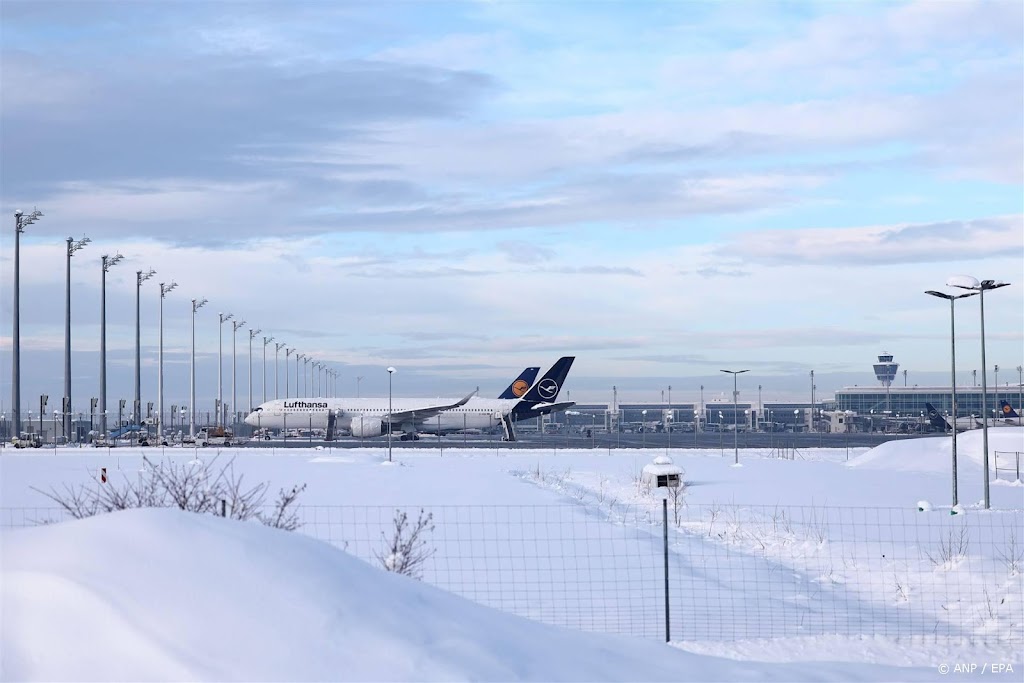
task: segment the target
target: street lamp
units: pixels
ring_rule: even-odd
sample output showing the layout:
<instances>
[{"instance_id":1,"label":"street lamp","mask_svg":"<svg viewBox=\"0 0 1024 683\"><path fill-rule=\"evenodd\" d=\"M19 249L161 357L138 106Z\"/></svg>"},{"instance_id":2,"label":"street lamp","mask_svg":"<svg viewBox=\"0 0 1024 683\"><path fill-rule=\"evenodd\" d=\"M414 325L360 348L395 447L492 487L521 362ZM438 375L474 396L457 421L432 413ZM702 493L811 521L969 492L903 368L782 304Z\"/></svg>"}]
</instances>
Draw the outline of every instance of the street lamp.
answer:
<instances>
[{"instance_id":1,"label":"street lamp","mask_svg":"<svg viewBox=\"0 0 1024 683\"><path fill-rule=\"evenodd\" d=\"M310 396L311 387L312 382L307 383L307 375L311 381L311 375L312 374L307 373L307 367L310 363L312 359L307 355L303 355L303 369L302 373L303 381L303 392L306 396Z\"/></svg>"},{"instance_id":2,"label":"street lamp","mask_svg":"<svg viewBox=\"0 0 1024 683\"><path fill-rule=\"evenodd\" d=\"M288 368L288 359L291 354L295 352L295 348L285 348L285 398L289 398L288 387L291 383L288 376L289 371ZM296 387L296 393L298 393L298 387Z\"/></svg>"},{"instance_id":3,"label":"street lamp","mask_svg":"<svg viewBox=\"0 0 1024 683\"><path fill-rule=\"evenodd\" d=\"M222 382L222 347L223 323L234 318L232 313L225 314L218 312L219 322L219 337L218 360L218 382L217 407L215 425L221 426L221 421L220 417L223 409Z\"/></svg>"},{"instance_id":4,"label":"street lamp","mask_svg":"<svg viewBox=\"0 0 1024 683\"><path fill-rule=\"evenodd\" d=\"M249 348L248 357L249 367L248 378L249 396L248 411L251 412L254 408L253 401L252 378L252 343L254 338L261 333L261 329L256 329L254 330L250 328L249 333Z\"/></svg>"},{"instance_id":5,"label":"street lamp","mask_svg":"<svg viewBox=\"0 0 1024 683\"><path fill-rule=\"evenodd\" d=\"M300 368L300 360L305 357L304 354L295 353L296 367L296 371L295 375L296 379L296 397L300 397L299 390Z\"/></svg>"},{"instance_id":6,"label":"street lamp","mask_svg":"<svg viewBox=\"0 0 1024 683\"><path fill-rule=\"evenodd\" d=\"M360 396L360 388L361 380L365 377L361 376L359 376L355 379L357 379L357 398L361 397Z\"/></svg>"},{"instance_id":7,"label":"street lamp","mask_svg":"<svg viewBox=\"0 0 1024 683\"><path fill-rule=\"evenodd\" d=\"M275 343L275 400L279 399L279 351L285 347L287 355L286 343ZM287 374L287 356L286 358L286 376Z\"/></svg>"},{"instance_id":8,"label":"street lamp","mask_svg":"<svg viewBox=\"0 0 1024 683\"><path fill-rule=\"evenodd\" d=\"M646 435L647 429L646 416L648 411L645 409L641 411L642 417L641 431L643 435L643 448L646 448Z\"/></svg>"},{"instance_id":9,"label":"street lamp","mask_svg":"<svg viewBox=\"0 0 1024 683\"><path fill-rule=\"evenodd\" d=\"M134 388L134 398L133 411L135 419L133 423L137 425L141 424L141 373L140 350L140 291L142 282L148 280L155 274L155 270L151 269L145 272L140 270L136 272L136 313L135 320L136 324L135 337L135 365Z\"/></svg>"},{"instance_id":10,"label":"street lamp","mask_svg":"<svg viewBox=\"0 0 1024 683\"><path fill-rule=\"evenodd\" d=\"M274 336L269 337L263 337L263 360L262 383L262 390L263 398L262 402L266 404L267 398L266 369L267 357L267 346L274 341ZM275 371L276 369L276 360L275 362Z\"/></svg>"},{"instance_id":11,"label":"street lamp","mask_svg":"<svg viewBox=\"0 0 1024 683\"><path fill-rule=\"evenodd\" d=\"M737 383L737 375L750 371L745 369L745 370L734 371L730 370L721 370L721 371L732 375L734 379L734 388L733 392L734 406L734 455L735 457L734 464L738 466L738 413L737 400L738 396Z\"/></svg>"},{"instance_id":12,"label":"street lamp","mask_svg":"<svg viewBox=\"0 0 1024 683\"><path fill-rule=\"evenodd\" d=\"M107 430L107 420L106 353L106 300L105 291L106 275L110 268L125 258L118 252L115 256L102 255L101 260L102 269L101 284L101 360L100 383L100 411L102 415L101 424L101 432L106 436Z\"/></svg>"},{"instance_id":13,"label":"street lamp","mask_svg":"<svg viewBox=\"0 0 1024 683\"><path fill-rule=\"evenodd\" d=\"M951 317L951 399L952 465L952 498L954 508L958 503L957 453L956 424L956 386L955 353L955 320L954 305L956 300L977 295L978 293L973 291L957 295L953 295L928 289L925 293L949 301Z\"/></svg>"},{"instance_id":14,"label":"street lamp","mask_svg":"<svg viewBox=\"0 0 1024 683\"><path fill-rule=\"evenodd\" d=\"M158 428L157 432L160 443L163 443L163 425L162 421L163 413L164 388L163 383L163 301L167 294L177 287L176 281L169 284L159 283L159 335L158 358L158 415L157 422ZM171 420L173 428L173 412L174 408L172 406L172 416Z\"/></svg>"},{"instance_id":15,"label":"street lamp","mask_svg":"<svg viewBox=\"0 0 1024 683\"><path fill-rule=\"evenodd\" d=\"M987 392L987 385L986 381L987 369L985 354L984 312L984 292L1010 285L1008 283L992 280L984 280L980 281L971 276L953 276L947 280L946 286L969 290L979 293L980 307L981 354L982 374L982 416L983 438L984 500L984 509L990 509L990 477L989 468Z\"/></svg>"},{"instance_id":16,"label":"street lamp","mask_svg":"<svg viewBox=\"0 0 1024 683\"><path fill-rule=\"evenodd\" d=\"M243 320L239 321L237 320L232 322L233 327L232 346L232 400L231 407L236 412L238 411L237 394L237 331L245 325L246 321ZM234 425L235 420L233 414L231 424ZM251 382L251 362L250 364L250 384ZM250 353L251 351L251 343L250 345Z\"/></svg>"},{"instance_id":17,"label":"street lamp","mask_svg":"<svg viewBox=\"0 0 1024 683\"><path fill-rule=\"evenodd\" d=\"M13 435L20 436L20 288L20 236L25 227L37 221L43 214L36 209L30 214L26 215L20 210L16 210L14 214L15 218L15 239L13 276L14 284L13 318L12 341L12 401Z\"/></svg>"},{"instance_id":18,"label":"street lamp","mask_svg":"<svg viewBox=\"0 0 1024 683\"><path fill-rule=\"evenodd\" d=\"M189 422L189 435L195 437L195 402L196 398L195 381L195 315L198 309L207 303L207 299L204 298L200 300L194 299L191 300L192 309L191 324L191 356Z\"/></svg>"},{"instance_id":19,"label":"street lamp","mask_svg":"<svg viewBox=\"0 0 1024 683\"><path fill-rule=\"evenodd\" d=\"M389 390L388 429L388 459L390 463L392 460L392 377L396 369L390 365L387 369L389 380Z\"/></svg>"},{"instance_id":20,"label":"street lamp","mask_svg":"<svg viewBox=\"0 0 1024 683\"><path fill-rule=\"evenodd\" d=\"M71 408L71 287L70 283L71 275L71 256L92 241L87 236L76 242L73 237L68 237L66 252L66 305L65 328L65 359L64 398L63 403L64 411L63 429L66 443L70 443L72 413Z\"/></svg>"}]
</instances>

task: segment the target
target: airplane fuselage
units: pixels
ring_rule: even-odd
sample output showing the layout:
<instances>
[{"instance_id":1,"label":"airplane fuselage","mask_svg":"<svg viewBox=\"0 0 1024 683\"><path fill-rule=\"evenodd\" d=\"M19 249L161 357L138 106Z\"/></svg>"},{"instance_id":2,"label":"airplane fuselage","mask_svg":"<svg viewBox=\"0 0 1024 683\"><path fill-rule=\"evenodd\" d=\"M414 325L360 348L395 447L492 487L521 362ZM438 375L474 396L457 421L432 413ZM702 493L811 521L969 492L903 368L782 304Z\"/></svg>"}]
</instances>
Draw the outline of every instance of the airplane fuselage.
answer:
<instances>
[{"instance_id":1,"label":"airplane fuselage","mask_svg":"<svg viewBox=\"0 0 1024 683\"><path fill-rule=\"evenodd\" d=\"M246 423L259 428L281 429L298 428L327 429L330 412L334 414L336 428L372 435L378 426L378 433L388 433L389 415L401 413L414 416L418 409L425 410L451 399L425 398L392 398L389 408L388 399L372 398L295 398L269 401L261 405L246 418ZM431 417L420 420L414 417L391 421L391 432L449 433L467 429L489 429L501 424L502 417L511 412L519 400L493 399L472 397L463 405L445 410Z\"/></svg>"}]
</instances>

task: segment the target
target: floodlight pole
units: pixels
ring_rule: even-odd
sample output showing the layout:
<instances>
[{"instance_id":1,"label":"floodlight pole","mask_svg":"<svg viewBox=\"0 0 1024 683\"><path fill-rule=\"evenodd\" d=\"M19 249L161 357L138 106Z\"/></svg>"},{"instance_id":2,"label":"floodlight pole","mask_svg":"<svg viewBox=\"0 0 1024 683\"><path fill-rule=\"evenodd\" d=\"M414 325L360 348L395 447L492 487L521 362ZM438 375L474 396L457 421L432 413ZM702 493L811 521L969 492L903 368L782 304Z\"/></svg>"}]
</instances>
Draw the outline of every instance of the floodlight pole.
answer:
<instances>
[{"instance_id":1,"label":"floodlight pole","mask_svg":"<svg viewBox=\"0 0 1024 683\"><path fill-rule=\"evenodd\" d=\"M135 366L134 389L134 397L133 412L135 417L134 424L141 425L141 371L140 348L140 291L142 283L152 277L156 273L152 268L145 272L141 270L137 271L136 286L135 347Z\"/></svg>"},{"instance_id":2,"label":"floodlight pole","mask_svg":"<svg viewBox=\"0 0 1024 683\"><path fill-rule=\"evenodd\" d=\"M267 403L266 367L267 361L267 346L274 341L274 336L269 337L263 337L263 358L262 385L263 403Z\"/></svg>"},{"instance_id":3,"label":"floodlight pole","mask_svg":"<svg viewBox=\"0 0 1024 683\"><path fill-rule=\"evenodd\" d=\"M218 383L217 406L215 424L217 426L221 426L221 413L223 410L223 401L222 392L223 388L222 375L222 349L223 323L232 319L233 314L229 313L227 315L218 312L219 322L218 373Z\"/></svg>"},{"instance_id":4,"label":"floodlight pole","mask_svg":"<svg viewBox=\"0 0 1024 683\"><path fill-rule=\"evenodd\" d=\"M191 300L192 313L191 320L191 352L190 375L190 394L189 417L189 430L190 436L195 437L195 422L196 410L195 403L196 399L195 376L195 317L197 310L207 303L206 298L200 300L194 299Z\"/></svg>"},{"instance_id":5,"label":"floodlight pole","mask_svg":"<svg viewBox=\"0 0 1024 683\"><path fill-rule=\"evenodd\" d=\"M750 371L746 369L744 370L735 371L729 370L721 370L722 372L730 374L734 377L734 388L733 392L734 406L734 464L738 465L738 407L737 400L738 396L737 383L737 375Z\"/></svg>"},{"instance_id":6,"label":"floodlight pole","mask_svg":"<svg viewBox=\"0 0 1024 683\"><path fill-rule=\"evenodd\" d=\"M286 348L286 343L275 343L275 400L279 399L279 353L282 348ZM287 371L287 357L286 359L286 373Z\"/></svg>"},{"instance_id":7,"label":"floodlight pole","mask_svg":"<svg viewBox=\"0 0 1024 683\"><path fill-rule=\"evenodd\" d=\"M955 276L947 281L947 285L963 289L967 289L979 293L980 309L981 352L982 370L982 425L983 431L984 509L990 509L990 484L988 434L987 385L987 369L985 353L984 302L984 292L1010 285L1008 283L991 280L984 280L980 281L970 276Z\"/></svg>"},{"instance_id":8,"label":"floodlight pole","mask_svg":"<svg viewBox=\"0 0 1024 683\"><path fill-rule=\"evenodd\" d=\"M243 320L239 321L232 321L233 328L232 345L232 402L231 406L234 413L238 413L237 394L237 331L247 323ZM234 415L232 415L231 424L233 428L235 422ZM250 383L251 381L251 364L250 366Z\"/></svg>"},{"instance_id":9,"label":"floodlight pole","mask_svg":"<svg viewBox=\"0 0 1024 683\"><path fill-rule=\"evenodd\" d=\"M250 328L249 333L249 344L248 361L249 365L248 370L249 402L247 412L251 412L254 408L253 401L252 376L252 344L253 340L261 331L259 328L254 330Z\"/></svg>"},{"instance_id":10,"label":"floodlight pole","mask_svg":"<svg viewBox=\"0 0 1024 683\"><path fill-rule=\"evenodd\" d=\"M159 283L159 335L158 358L158 414L157 423L158 427L157 434L159 443L163 443L163 407L164 393L163 370L163 304L165 296L177 286L176 282L173 282L168 285L164 283ZM173 415L172 417L172 429L173 427Z\"/></svg>"},{"instance_id":11,"label":"floodlight pole","mask_svg":"<svg viewBox=\"0 0 1024 683\"><path fill-rule=\"evenodd\" d=\"M101 257L101 346L100 393L100 411L102 415L101 424L101 433L106 437L108 424L107 419L108 412L107 407L106 338L106 298L105 293L106 275L110 268L122 260L123 256L118 253L113 256L105 255Z\"/></svg>"},{"instance_id":12,"label":"floodlight pole","mask_svg":"<svg viewBox=\"0 0 1024 683\"><path fill-rule=\"evenodd\" d=\"M977 295L979 292L970 292L959 295L951 295L936 291L929 290L924 293L950 301L951 325L951 420L952 446L951 450L952 464L952 502L954 509L958 504L958 485L957 452L956 423L957 418L956 399L955 341L955 316L954 305L956 300Z\"/></svg>"},{"instance_id":13,"label":"floodlight pole","mask_svg":"<svg viewBox=\"0 0 1024 683\"><path fill-rule=\"evenodd\" d=\"M87 236L76 242L72 237L68 237L66 253L66 304L65 327L65 365L63 410L64 410L63 428L66 443L70 443L72 415L71 400L71 287L70 283L71 275L71 258L73 253L81 249L91 241Z\"/></svg>"},{"instance_id":14,"label":"floodlight pole","mask_svg":"<svg viewBox=\"0 0 1024 683\"><path fill-rule=\"evenodd\" d=\"M389 390L388 429L388 459L390 463L392 460L392 379L393 373L397 370L393 367L389 366L387 369L389 380Z\"/></svg>"},{"instance_id":15,"label":"floodlight pole","mask_svg":"<svg viewBox=\"0 0 1024 683\"><path fill-rule=\"evenodd\" d=\"M31 224L44 214L37 210L26 216L21 210L15 210L15 233L14 266L13 272L14 288L12 339L12 413L13 427L12 436L20 436L21 419L20 414L20 235L26 226Z\"/></svg>"}]
</instances>

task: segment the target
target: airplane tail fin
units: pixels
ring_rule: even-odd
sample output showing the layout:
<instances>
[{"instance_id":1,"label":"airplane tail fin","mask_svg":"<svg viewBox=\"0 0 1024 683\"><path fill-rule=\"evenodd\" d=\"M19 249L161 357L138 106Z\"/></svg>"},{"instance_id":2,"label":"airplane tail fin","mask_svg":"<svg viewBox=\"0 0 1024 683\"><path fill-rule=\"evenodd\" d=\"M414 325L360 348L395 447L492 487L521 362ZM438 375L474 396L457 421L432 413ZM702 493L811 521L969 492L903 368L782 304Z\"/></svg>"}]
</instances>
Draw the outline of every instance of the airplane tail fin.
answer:
<instances>
[{"instance_id":1,"label":"airplane tail fin","mask_svg":"<svg viewBox=\"0 0 1024 683\"><path fill-rule=\"evenodd\" d=\"M523 371L504 391L498 398L501 399L514 399L523 397L533 384L540 370L540 367L527 367Z\"/></svg>"},{"instance_id":2,"label":"airplane tail fin","mask_svg":"<svg viewBox=\"0 0 1024 683\"><path fill-rule=\"evenodd\" d=\"M1019 417L1018 413L1015 410L1006 400L1000 400L1000 415L1004 418L1015 418Z\"/></svg>"},{"instance_id":3,"label":"airplane tail fin","mask_svg":"<svg viewBox=\"0 0 1024 683\"><path fill-rule=\"evenodd\" d=\"M575 359L575 356L567 356L559 359L530 390L522 396L522 401L535 403L546 402L553 402L557 397Z\"/></svg>"},{"instance_id":4,"label":"airplane tail fin","mask_svg":"<svg viewBox=\"0 0 1024 683\"><path fill-rule=\"evenodd\" d=\"M949 425L945 418L941 414L932 404L926 402L925 405L930 423L935 427L943 429L943 430L948 429Z\"/></svg>"}]
</instances>

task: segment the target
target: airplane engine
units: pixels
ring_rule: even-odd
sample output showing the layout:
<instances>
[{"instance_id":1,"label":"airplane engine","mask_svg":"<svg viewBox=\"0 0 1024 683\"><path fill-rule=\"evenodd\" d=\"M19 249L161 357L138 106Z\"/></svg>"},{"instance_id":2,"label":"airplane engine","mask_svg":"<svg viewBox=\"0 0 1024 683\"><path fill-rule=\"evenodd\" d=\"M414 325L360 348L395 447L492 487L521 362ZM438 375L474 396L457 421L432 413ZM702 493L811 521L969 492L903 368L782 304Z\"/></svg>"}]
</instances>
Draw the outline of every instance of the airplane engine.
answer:
<instances>
[{"instance_id":1,"label":"airplane engine","mask_svg":"<svg viewBox=\"0 0 1024 683\"><path fill-rule=\"evenodd\" d=\"M383 424L381 418L369 417L352 417L350 430L353 437L373 437L380 436L383 432Z\"/></svg>"}]
</instances>

